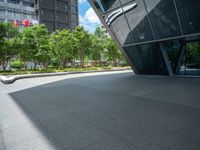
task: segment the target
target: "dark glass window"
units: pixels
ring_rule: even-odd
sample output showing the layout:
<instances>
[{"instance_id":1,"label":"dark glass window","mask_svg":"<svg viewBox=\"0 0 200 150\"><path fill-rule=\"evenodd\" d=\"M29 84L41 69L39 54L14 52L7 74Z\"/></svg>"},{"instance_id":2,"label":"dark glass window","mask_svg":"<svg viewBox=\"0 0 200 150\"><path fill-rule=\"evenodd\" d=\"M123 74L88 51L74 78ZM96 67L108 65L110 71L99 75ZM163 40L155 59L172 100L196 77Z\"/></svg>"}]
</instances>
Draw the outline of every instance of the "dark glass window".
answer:
<instances>
[{"instance_id":1,"label":"dark glass window","mask_svg":"<svg viewBox=\"0 0 200 150\"><path fill-rule=\"evenodd\" d=\"M200 0L176 0L178 9L180 15L180 19L182 24L184 34L186 34L199 33L200 31L200 12L199 14L200 6Z\"/></svg>"},{"instance_id":2,"label":"dark glass window","mask_svg":"<svg viewBox=\"0 0 200 150\"><path fill-rule=\"evenodd\" d=\"M77 5L77 0L70 0L70 5L75 5L73 6ZM65 0L65 1L66 1L67 0Z\"/></svg>"},{"instance_id":3,"label":"dark glass window","mask_svg":"<svg viewBox=\"0 0 200 150\"><path fill-rule=\"evenodd\" d=\"M113 12L108 13L106 17L106 21L109 27L110 25L111 29L114 33L121 44L122 46L124 45L133 43L133 41L132 37L130 33L130 29L125 18L123 14L122 9L121 10L120 14L116 16L112 15ZM117 9L113 11L119 10L120 9Z\"/></svg>"},{"instance_id":4,"label":"dark glass window","mask_svg":"<svg viewBox=\"0 0 200 150\"><path fill-rule=\"evenodd\" d=\"M1 9L0 10L0 15L5 15L5 10Z\"/></svg>"},{"instance_id":5,"label":"dark glass window","mask_svg":"<svg viewBox=\"0 0 200 150\"><path fill-rule=\"evenodd\" d=\"M7 0L8 3L15 4L19 4L21 2L18 0Z\"/></svg>"},{"instance_id":6,"label":"dark glass window","mask_svg":"<svg viewBox=\"0 0 200 150\"><path fill-rule=\"evenodd\" d=\"M71 20L75 20L74 21L78 20L78 16L75 14L71 14ZM65 22L66 20L66 16L67 15L63 14L65 17Z\"/></svg>"},{"instance_id":7,"label":"dark glass window","mask_svg":"<svg viewBox=\"0 0 200 150\"><path fill-rule=\"evenodd\" d=\"M160 49L159 43L150 43L152 44L148 44L133 46L129 46L124 48L125 51L132 62L136 68L136 69L140 74L157 75L166 75L168 74L167 69L165 65L161 50Z\"/></svg>"},{"instance_id":8,"label":"dark glass window","mask_svg":"<svg viewBox=\"0 0 200 150\"><path fill-rule=\"evenodd\" d=\"M95 4L98 9L102 12L104 13L105 12L116 8L120 6L119 1L120 0L96 0Z\"/></svg>"},{"instance_id":9,"label":"dark glass window","mask_svg":"<svg viewBox=\"0 0 200 150\"><path fill-rule=\"evenodd\" d=\"M165 38L172 37L176 36L181 35L181 32L175 8L173 0L145 0L146 5L152 24L154 32L155 32L156 38L160 39L161 38Z\"/></svg>"},{"instance_id":10,"label":"dark glass window","mask_svg":"<svg viewBox=\"0 0 200 150\"><path fill-rule=\"evenodd\" d=\"M77 11L77 7L73 6L71 6L70 9L71 12L76 13Z\"/></svg>"},{"instance_id":11,"label":"dark glass window","mask_svg":"<svg viewBox=\"0 0 200 150\"><path fill-rule=\"evenodd\" d=\"M152 32L149 21L148 22L147 14L143 1L139 0L138 0L133 1L133 2L123 6L124 12L127 18L129 24L132 31L132 34L134 38L135 42L141 42L145 41L154 40L153 32Z\"/></svg>"},{"instance_id":12,"label":"dark glass window","mask_svg":"<svg viewBox=\"0 0 200 150\"><path fill-rule=\"evenodd\" d=\"M41 0L40 3L41 1L41 6L45 6L45 8L52 9L54 9L54 3L50 2L48 1L50 0Z\"/></svg>"},{"instance_id":13,"label":"dark glass window","mask_svg":"<svg viewBox=\"0 0 200 150\"><path fill-rule=\"evenodd\" d=\"M34 7L34 3L33 2L23 1L23 6Z\"/></svg>"},{"instance_id":14,"label":"dark glass window","mask_svg":"<svg viewBox=\"0 0 200 150\"><path fill-rule=\"evenodd\" d=\"M76 10L74 10L74 9L76 9L76 7L72 5L69 6L66 5L66 2L63 1L57 1L57 5L56 5L56 8L58 11L63 11L64 12L65 11L66 12L67 11L67 7L69 7L70 11L73 11L76 12ZM73 9L73 10L72 9Z\"/></svg>"}]
</instances>

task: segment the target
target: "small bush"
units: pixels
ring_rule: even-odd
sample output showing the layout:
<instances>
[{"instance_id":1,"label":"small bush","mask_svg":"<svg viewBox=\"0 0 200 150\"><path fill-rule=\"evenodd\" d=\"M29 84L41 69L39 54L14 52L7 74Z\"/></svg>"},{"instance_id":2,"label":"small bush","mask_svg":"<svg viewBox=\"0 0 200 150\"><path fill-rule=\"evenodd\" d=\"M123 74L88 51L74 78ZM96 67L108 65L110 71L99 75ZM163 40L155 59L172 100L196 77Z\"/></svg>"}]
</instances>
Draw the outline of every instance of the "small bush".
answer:
<instances>
[{"instance_id":1,"label":"small bush","mask_svg":"<svg viewBox=\"0 0 200 150\"><path fill-rule=\"evenodd\" d=\"M18 69L19 70L23 68L24 67L24 63L19 60L15 60L11 62L11 67L14 69Z\"/></svg>"}]
</instances>

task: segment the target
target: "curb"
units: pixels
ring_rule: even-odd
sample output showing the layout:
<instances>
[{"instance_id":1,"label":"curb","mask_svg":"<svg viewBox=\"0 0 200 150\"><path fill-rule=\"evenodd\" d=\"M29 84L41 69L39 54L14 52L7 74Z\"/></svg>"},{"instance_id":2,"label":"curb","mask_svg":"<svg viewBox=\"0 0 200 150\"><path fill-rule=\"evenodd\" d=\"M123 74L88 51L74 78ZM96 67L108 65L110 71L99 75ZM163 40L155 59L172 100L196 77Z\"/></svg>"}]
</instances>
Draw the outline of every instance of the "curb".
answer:
<instances>
[{"instance_id":1,"label":"curb","mask_svg":"<svg viewBox=\"0 0 200 150\"><path fill-rule=\"evenodd\" d=\"M120 71L133 70L131 69L115 69L111 70L103 70L97 71L99 70L89 71L85 71L65 72L50 73L46 73L30 74L17 75L13 76L0 76L0 81L5 84L11 84L15 82L16 80L30 78L45 77L55 76L59 76L73 74L79 74L88 73L103 72L111 72Z\"/></svg>"}]
</instances>

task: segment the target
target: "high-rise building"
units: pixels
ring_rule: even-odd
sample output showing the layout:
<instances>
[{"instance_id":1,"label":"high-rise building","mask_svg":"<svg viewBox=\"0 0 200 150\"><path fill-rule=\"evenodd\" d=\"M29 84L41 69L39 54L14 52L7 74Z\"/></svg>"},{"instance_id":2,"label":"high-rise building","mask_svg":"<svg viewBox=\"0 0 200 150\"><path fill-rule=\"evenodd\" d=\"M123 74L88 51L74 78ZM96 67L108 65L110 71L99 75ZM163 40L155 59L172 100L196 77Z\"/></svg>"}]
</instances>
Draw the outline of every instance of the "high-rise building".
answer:
<instances>
[{"instance_id":1,"label":"high-rise building","mask_svg":"<svg viewBox=\"0 0 200 150\"><path fill-rule=\"evenodd\" d=\"M72 29L78 26L78 4L77 0L35 0L36 4L36 11L38 15L38 19L40 23L44 23L48 27L50 31L53 31L57 29L64 29L62 28Z\"/></svg>"},{"instance_id":2,"label":"high-rise building","mask_svg":"<svg viewBox=\"0 0 200 150\"><path fill-rule=\"evenodd\" d=\"M19 23L19 26L22 26L23 22L23 21L28 19L31 23L36 23L38 18L36 14L34 2L30 0L29 1L13 0L0 0L0 21L4 21L13 22L15 21Z\"/></svg>"},{"instance_id":3,"label":"high-rise building","mask_svg":"<svg viewBox=\"0 0 200 150\"><path fill-rule=\"evenodd\" d=\"M25 22L31 25L34 24L40 23L44 23L47 27L50 32L55 30L58 29L72 29L78 25L78 4L77 0L0 0L0 21L16 22L19 26L23 27Z\"/></svg>"},{"instance_id":4,"label":"high-rise building","mask_svg":"<svg viewBox=\"0 0 200 150\"><path fill-rule=\"evenodd\" d=\"M139 74L166 75L195 75L200 76L200 16L199 12L200 8L200 0L89 0L89 1L105 27L113 38L118 44L127 60L130 64L135 72Z\"/></svg>"}]
</instances>

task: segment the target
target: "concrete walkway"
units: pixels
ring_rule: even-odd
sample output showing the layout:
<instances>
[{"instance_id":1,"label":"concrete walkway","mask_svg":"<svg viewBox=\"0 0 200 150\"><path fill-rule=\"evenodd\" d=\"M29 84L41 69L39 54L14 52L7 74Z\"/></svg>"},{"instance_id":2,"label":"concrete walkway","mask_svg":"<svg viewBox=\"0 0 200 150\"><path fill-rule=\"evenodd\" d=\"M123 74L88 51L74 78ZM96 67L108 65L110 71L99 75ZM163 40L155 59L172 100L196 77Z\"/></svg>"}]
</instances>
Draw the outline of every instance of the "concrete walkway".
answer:
<instances>
[{"instance_id":1,"label":"concrete walkway","mask_svg":"<svg viewBox=\"0 0 200 150\"><path fill-rule=\"evenodd\" d=\"M14 75L4 76L0 76L0 81L5 84L11 84L15 82L17 80L21 79L34 78L43 77L58 76L67 75L74 74L78 74L93 73L104 72L123 71L129 71L133 69L121 68L123 69L119 69L103 70L98 70L82 71L77 71L65 72L61 72L45 73L38 73L28 74Z\"/></svg>"},{"instance_id":2,"label":"concrete walkway","mask_svg":"<svg viewBox=\"0 0 200 150\"><path fill-rule=\"evenodd\" d=\"M194 78L161 77L145 76L136 76L130 71L118 71L120 72L93 73L70 75L55 77L48 77L18 80L14 84L6 85L0 83L0 150L200 150L200 78Z\"/></svg>"}]
</instances>

